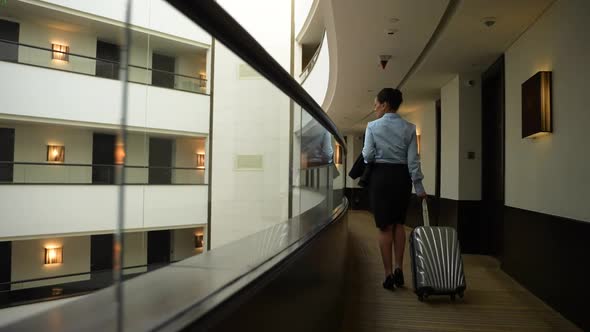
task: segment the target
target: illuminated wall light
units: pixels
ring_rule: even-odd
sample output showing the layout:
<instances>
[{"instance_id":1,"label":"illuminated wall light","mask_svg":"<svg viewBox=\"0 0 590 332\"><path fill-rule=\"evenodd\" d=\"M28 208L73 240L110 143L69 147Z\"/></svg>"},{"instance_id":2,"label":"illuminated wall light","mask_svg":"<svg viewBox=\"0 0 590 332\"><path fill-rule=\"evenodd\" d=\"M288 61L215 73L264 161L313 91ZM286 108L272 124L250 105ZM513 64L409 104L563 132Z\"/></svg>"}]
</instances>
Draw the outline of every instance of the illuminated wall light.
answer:
<instances>
[{"instance_id":1,"label":"illuminated wall light","mask_svg":"<svg viewBox=\"0 0 590 332\"><path fill-rule=\"evenodd\" d=\"M65 160L65 148L64 146L54 145L48 145L47 148L47 161L50 162L64 162Z\"/></svg>"},{"instance_id":2,"label":"illuminated wall light","mask_svg":"<svg viewBox=\"0 0 590 332\"><path fill-rule=\"evenodd\" d=\"M59 264L63 263L63 248L61 247L46 247L45 250L45 265L55 264Z\"/></svg>"},{"instance_id":3,"label":"illuminated wall light","mask_svg":"<svg viewBox=\"0 0 590 332\"><path fill-rule=\"evenodd\" d=\"M58 44L52 44L52 58L53 60L57 60L65 62L69 62L69 46Z\"/></svg>"},{"instance_id":4,"label":"illuminated wall light","mask_svg":"<svg viewBox=\"0 0 590 332\"><path fill-rule=\"evenodd\" d=\"M197 168L201 169L205 169L205 154L203 153L197 153Z\"/></svg>"},{"instance_id":5,"label":"illuminated wall light","mask_svg":"<svg viewBox=\"0 0 590 332\"><path fill-rule=\"evenodd\" d=\"M121 143L117 143L115 149L115 164L120 165L124 164L125 160L126 153L125 152L125 148L123 144Z\"/></svg>"},{"instance_id":6,"label":"illuminated wall light","mask_svg":"<svg viewBox=\"0 0 590 332\"><path fill-rule=\"evenodd\" d=\"M534 138L546 135L552 132L552 90L552 72L548 71L540 71L526 81L522 85L522 138Z\"/></svg>"},{"instance_id":7,"label":"illuminated wall light","mask_svg":"<svg viewBox=\"0 0 590 332\"><path fill-rule=\"evenodd\" d=\"M201 233L197 232L196 234L195 232L195 248L198 249L203 248L203 241L204 237L203 233Z\"/></svg>"},{"instance_id":8,"label":"illuminated wall light","mask_svg":"<svg viewBox=\"0 0 590 332\"><path fill-rule=\"evenodd\" d=\"M207 85L207 75L202 73L199 75L200 81L200 87L205 88Z\"/></svg>"},{"instance_id":9,"label":"illuminated wall light","mask_svg":"<svg viewBox=\"0 0 590 332\"><path fill-rule=\"evenodd\" d=\"M335 161L334 161L336 165L342 165L343 163L343 157L342 159L343 151L342 146L338 144L336 144L335 155Z\"/></svg>"},{"instance_id":10,"label":"illuminated wall light","mask_svg":"<svg viewBox=\"0 0 590 332\"><path fill-rule=\"evenodd\" d=\"M420 155L421 151L421 134L419 133L416 134L417 142L417 154Z\"/></svg>"}]
</instances>

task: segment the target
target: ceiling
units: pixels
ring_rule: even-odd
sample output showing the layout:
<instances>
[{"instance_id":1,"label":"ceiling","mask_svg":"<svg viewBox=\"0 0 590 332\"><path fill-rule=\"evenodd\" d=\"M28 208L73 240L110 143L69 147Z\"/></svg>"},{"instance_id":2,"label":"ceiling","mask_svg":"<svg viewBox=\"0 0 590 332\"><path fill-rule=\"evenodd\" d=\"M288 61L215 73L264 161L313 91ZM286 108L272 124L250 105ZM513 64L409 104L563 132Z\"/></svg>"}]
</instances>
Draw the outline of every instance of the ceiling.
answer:
<instances>
[{"instance_id":1,"label":"ceiling","mask_svg":"<svg viewBox=\"0 0 590 332\"><path fill-rule=\"evenodd\" d=\"M337 35L336 52L331 52L331 56L337 56L337 74L334 98L327 111L342 132L363 132L367 122L374 119L371 113L374 96L384 87L398 87L415 63L415 69L401 87L405 100L399 112L403 113L419 110L421 105L439 98L441 88L458 73L481 73L487 68L552 4L554 0L380 0L361 1L351 0L325 0L332 1L333 26L326 26L328 34L333 33ZM389 54L393 56L384 71L379 65L379 54ZM487 28L483 23L484 17L496 17L496 24ZM390 37L383 31L389 27L398 31ZM441 22L449 4L448 22ZM432 40L430 48L424 50L433 35L437 37ZM426 51L421 60L417 62L422 51ZM399 19L395 24L391 18ZM438 28L440 33L433 34Z\"/></svg>"}]
</instances>

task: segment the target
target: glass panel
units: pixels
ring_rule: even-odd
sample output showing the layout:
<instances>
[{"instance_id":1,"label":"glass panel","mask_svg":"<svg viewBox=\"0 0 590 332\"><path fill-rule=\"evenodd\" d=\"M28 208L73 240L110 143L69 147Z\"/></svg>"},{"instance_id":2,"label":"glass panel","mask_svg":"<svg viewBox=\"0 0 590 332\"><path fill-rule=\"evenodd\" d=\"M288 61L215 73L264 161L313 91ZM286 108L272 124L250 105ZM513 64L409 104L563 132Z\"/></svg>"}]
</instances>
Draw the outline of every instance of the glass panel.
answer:
<instances>
[{"instance_id":1,"label":"glass panel","mask_svg":"<svg viewBox=\"0 0 590 332\"><path fill-rule=\"evenodd\" d=\"M333 174L332 170L333 164L334 152L331 134L322 126L307 112L302 111L301 129L299 134L301 138L301 169L300 182L301 190L300 195L301 213L318 206L327 210L331 207Z\"/></svg>"},{"instance_id":2,"label":"glass panel","mask_svg":"<svg viewBox=\"0 0 590 332\"><path fill-rule=\"evenodd\" d=\"M135 23L130 33L129 66L125 67L124 51L126 47L124 23L126 0L109 9L102 3L83 5L76 2L68 4L71 10L63 11L31 3L12 1L1 4L0 75L2 82L0 119L0 198L0 209L4 212L0 229L0 308L22 302L34 302L93 291L113 284L118 252L122 253L122 280L204 252L207 245L208 156L210 103L208 74L210 66L211 38L202 32L197 40L150 28L146 22L183 17L163 1L144 2L136 1L132 16ZM126 113L122 112L123 92L127 101ZM124 217L124 222L118 230L120 214ZM117 234L124 244L117 247ZM3 17L17 17L9 22Z\"/></svg>"},{"instance_id":3,"label":"glass panel","mask_svg":"<svg viewBox=\"0 0 590 332\"><path fill-rule=\"evenodd\" d=\"M290 98L221 43L214 41L163 1L135 2L131 31L125 31L121 13L106 16L118 24L105 23L102 13L72 3L72 11L64 12L30 3L6 2L3 11L22 20L17 40L0 40L0 66L3 79L12 78L0 95L12 107L0 113L0 195L11 200L0 200L3 217L0 235L0 262L19 262L0 269L0 306L11 306L18 300L32 302L100 289L117 283L120 269L122 281L207 251L229 248L251 269L299 240L302 233L322 224L342 199L344 166L336 161L344 158L330 133ZM289 68L289 51L281 44L264 40L269 52L285 67ZM290 217L312 212L318 223L303 227ZM281 26L288 42L290 23ZM245 3L234 2L234 13ZM89 9L85 15L74 14ZM210 93L215 80L215 94ZM180 25L169 26L171 20Z\"/></svg>"}]
</instances>

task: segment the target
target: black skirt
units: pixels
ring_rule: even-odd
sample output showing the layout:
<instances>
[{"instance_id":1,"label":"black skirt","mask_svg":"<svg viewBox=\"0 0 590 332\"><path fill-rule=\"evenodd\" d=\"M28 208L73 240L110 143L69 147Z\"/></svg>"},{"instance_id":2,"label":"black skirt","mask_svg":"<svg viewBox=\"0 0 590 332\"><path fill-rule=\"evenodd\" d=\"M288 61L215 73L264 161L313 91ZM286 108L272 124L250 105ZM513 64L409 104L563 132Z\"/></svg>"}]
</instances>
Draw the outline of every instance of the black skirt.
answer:
<instances>
[{"instance_id":1,"label":"black skirt","mask_svg":"<svg viewBox=\"0 0 590 332\"><path fill-rule=\"evenodd\" d=\"M406 214L411 195L412 182L409 173L408 166L404 164L395 164L375 163L370 176L369 192L371 207L377 228L383 229L389 225L405 223Z\"/></svg>"}]
</instances>

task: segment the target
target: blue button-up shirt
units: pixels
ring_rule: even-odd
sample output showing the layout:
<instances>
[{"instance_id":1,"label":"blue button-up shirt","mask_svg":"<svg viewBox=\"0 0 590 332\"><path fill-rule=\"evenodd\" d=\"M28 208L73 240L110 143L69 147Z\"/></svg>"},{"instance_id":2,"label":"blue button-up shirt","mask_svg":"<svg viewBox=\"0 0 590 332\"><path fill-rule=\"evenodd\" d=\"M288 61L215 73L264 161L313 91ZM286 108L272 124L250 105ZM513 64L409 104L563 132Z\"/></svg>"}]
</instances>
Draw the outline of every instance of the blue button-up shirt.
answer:
<instances>
[{"instance_id":1,"label":"blue button-up shirt","mask_svg":"<svg viewBox=\"0 0 590 332\"><path fill-rule=\"evenodd\" d=\"M366 163L374 162L379 163L407 164L416 193L420 194L424 192L424 188L422 183L423 175L421 171L420 159L417 153L416 126L405 120L395 113L386 113L379 119L368 123L365 135L365 140L362 152Z\"/></svg>"}]
</instances>

